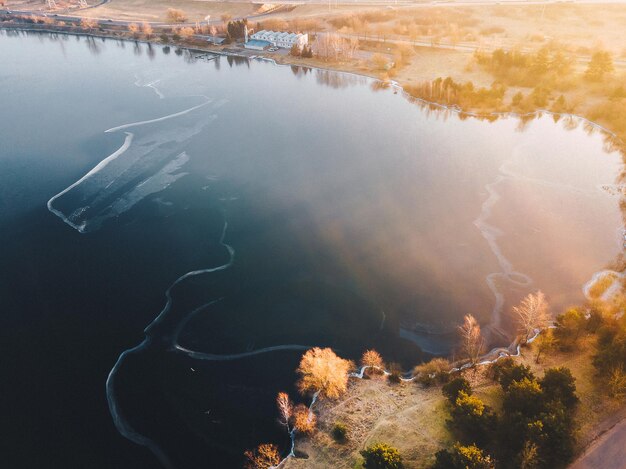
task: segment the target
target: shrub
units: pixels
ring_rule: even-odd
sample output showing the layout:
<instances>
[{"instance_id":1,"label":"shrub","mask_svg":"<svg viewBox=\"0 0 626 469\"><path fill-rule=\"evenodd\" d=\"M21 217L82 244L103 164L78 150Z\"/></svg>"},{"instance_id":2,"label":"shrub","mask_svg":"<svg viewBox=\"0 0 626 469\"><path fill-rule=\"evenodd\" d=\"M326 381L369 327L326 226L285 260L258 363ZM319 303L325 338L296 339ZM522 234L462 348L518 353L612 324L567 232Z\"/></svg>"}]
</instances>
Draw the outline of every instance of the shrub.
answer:
<instances>
[{"instance_id":1,"label":"shrub","mask_svg":"<svg viewBox=\"0 0 626 469\"><path fill-rule=\"evenodd\" d=\"M366 469L399 469L403 468L402 460L399 451L395 448L382 442L371 446L362 451L361 454L364 458L363 467Z\"/></svg>"},{"instance_id":2,"label":"shrub","mask_svg":"<svg viewBox=\"0 0 626 469\"><path fill-rule=\"evenodd\" d=\"M387 378L390 383L397 384L401 382L402 375L402 371L400 365L397 363L390 363L388 367L389 369L389 373L390 373L387 377Z\"/></svg>"},{"instance_id":3,"label":"shrub","mask_svg":"<svg viewBox=\"0 0 626 469\"><path fill-rule=\"evenodd\" d=\"M338 422L333 427L331 433L334 440L339 443L343 443L347 441L347 437L348 429L346 425Z\"/></svg>"},{"instance_id":4,"label":"shrub","mask_svg":"<svg viewBox=\"0 0 626 469\"><path fill-rule=\"evenodd\" d=\"M435 358L426 363L419 365L414 368L414 374L418 383L428 386L437 383L441 384L447 382L449 379L450 364L448 360L441 358Z\"/></svg>"},{"instance_id":5,"label":"shrub","mask_svg":"<svg viewBox=\"0 0 626 469\"><path fill-rule=\"evenodd\" d=\"M442 391L443 395L448 399L450 403L454 405L458 398L461 391L470 396L472 393L471 385L465 378L461 377L457 377L443 386Z\"/></svg>"}]
</instances>

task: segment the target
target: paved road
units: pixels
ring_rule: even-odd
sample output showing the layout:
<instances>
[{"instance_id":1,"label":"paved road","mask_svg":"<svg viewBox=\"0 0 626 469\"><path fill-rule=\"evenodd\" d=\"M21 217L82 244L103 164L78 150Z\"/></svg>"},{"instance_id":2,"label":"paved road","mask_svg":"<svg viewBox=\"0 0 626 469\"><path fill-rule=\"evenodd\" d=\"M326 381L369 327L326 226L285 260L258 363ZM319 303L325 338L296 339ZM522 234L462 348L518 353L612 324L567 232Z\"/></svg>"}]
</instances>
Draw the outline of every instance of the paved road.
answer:
<instances>
[{"instance_id":1,"label":"paved road","mask_svg":"<svg viewBox=\"0 0 626 469\"><path fill-rule=\"evenodd\" d=\"M624 419L601 437L593 444L589 448L569 469L626 469L626 419Z\"/></svg>"}]
</instances>

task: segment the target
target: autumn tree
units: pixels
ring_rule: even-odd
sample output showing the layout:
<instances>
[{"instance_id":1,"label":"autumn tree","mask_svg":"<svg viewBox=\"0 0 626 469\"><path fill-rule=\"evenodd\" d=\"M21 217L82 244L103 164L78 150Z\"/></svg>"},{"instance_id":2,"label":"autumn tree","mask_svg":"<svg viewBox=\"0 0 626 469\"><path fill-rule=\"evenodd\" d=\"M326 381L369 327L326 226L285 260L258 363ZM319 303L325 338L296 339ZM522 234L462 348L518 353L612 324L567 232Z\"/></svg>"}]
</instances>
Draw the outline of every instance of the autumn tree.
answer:
<instances>
[{"instance_id":1,"label":"autumn tree","mask_svg":"<svg viewBox=\"0 0 626 469\"><path fill-rule=\"evenodd\" d=\"M523 335L525 341L532 337L537 329L541 330L549 326L550 318L548 311L548 304L543 293L539 291L535 294L529 294L523 299L519 306L513 307L513 311L517 318L521 334Z\"/></svg>"},{"instance_id":2,"label":"autumn tree","mask_svg":"<svg viewBox=\"0 0 626 469\"><path fill-rule=\"evenodd\" d=\"M130 23L128 26L128 31L134 36L132 37L137 37L139 29L139 26L135 23Z\"/></svg>"},{"instance_id":3,"label":"autumn tree","mask_svg":"<svg viewBox=\"0 0 626 469\"><path fill-rule=\"evenodd\" d=\"M82 18L80 22L80 25L82 29L90 30L94 29L98 27L98 21L94 19L88 18Z\"/></svg>"},{"instance_id":4,"label":"autumn tree","mask_svg":"<svg viewBox=\"0 0 626 469\"><path fill-rule=\"evenodd\" d=\"M300 433L307 434L311 434L315 430L317 421L315 414L308 408L304 404L300 404L296 406L293 412L293 425L296 431Z\"/></svg>"},{"instance_id":5,"label":"autumn tree","mask_svg":"<svg viewBox=\"0 0 626 469\"><path fill-rule=\"evenodd\" d=\"M298 57L302 55L302 51L299 45L299 44L294 43L290 50L290 55L293 56Z\"/></svg>"},{"instance_id":6,"label":"autumn tree","mask_svg":"<svg viewBox=\"0 0 626 469\"><path fill-rule=\"evenodd\" d=\"M170 23L183 23L187 21L187 16L184 11L180 10L181 9L168 8L167 12L166 13L166 21Z\"/></svg>"},{"instance_id":7,"label":"autumn tree","mask_svg":"<svg viewBox=\"0 0 626 469\"><path fill-rule=\"evenodd\" d=\"M142 26L142 32L145 36L147 38L151 38L151 37L153 34L153 29L151 25L149 23L145 22L144 22Z\"/></svg>"},{"instance_id":8,"label":"autumn tree","mask_svg":"<svg viewBox=\"0 0 626 469\"><path fill-rule=\"evenodd\" d=\"M601 81L605 75L613 72L614 70L613 60L611 54L607 51L597 51L592 56L591 60L585 73L586 78L591 81Z\"/></svg>"},{"instance_id":9,"label":"autumn tree","mask_svg":"<svg viewBox=\"0 0 626 469\"><path fill-rule=\"evenodd\" d=\"M539 361L541 354L555 347L556 341L552 329L546 329L540 334L534 342L536 348L535 363L539 363Z\"/></svg>"},{"instance_id":10,"label":"autumn tree","mask_svg":"<svg viewBox=\"0 0 626 469\"><path fill-rule=\"evenodd\" d=\"M363 354L361 358L361 364L363 367L376 368L380 369L384 368L383 360L380 354L376 350L370 349L372 350L366 350Z\"/></svg>"},{"instance_id":11,"label":"autumn tree","mask_svg":"<svg viewBox=\"0 0 626 469\"><path fill-rule=\"evenodd\" d=\"M247 450L244 454L246 461L244 465L245 469L269 469L276 466L280 463L280 457L277 446L273 444L261 444L254 450Z\"/></svg>"},{"instance_id":12,"label":"autumn tree","mask_svg":"<svg viewBox=\"0 0 626 469\"><path fill-rule=\"evenodd\" d=\"M301 376L297 384L298 388L301 393L318 393L322 396L333 399L337 398L346 391L348 380L348 373L352 365L350 361L340 358L329 348L322 349L317 347L307 351L303 356L298 367L297 371Z\"/></svg>"},{"instance_id":13,"label":"autumn tree","mask_svg":"<svg viewBox=\"0 0 626 469\"><path fill-rule=\"evenodd\" d=\"M475 318L470 314L464 316L464 321L463 325L459 327L459 330L461 338L461 347L463 352L469 359L472 364L476 364L477 361L484 349L485 343L482 335L480 326Z\"/></svg>"},{"instance_id":14,"label":"autumn tree","mask_svg":"<svg viewBox=\"0 0 626 469\"><path fill-rule=\"evenodd\" d=\"M586 330L586 321L585 312L579 308L569 308L566 312L557 316L555 323L554 335L561 349L566 350L571 350L577 343L580 337Z\"/></svg>"},{"instance_id":15,"label":"autumn tree","mask_svg":"<svg viewBox=\"0 0 626 469\"><path fill-rule=\"evenodd\" d=\"M180 35L181 36L186 39L188 39L194 35L194 29L190 27L183 27L185 28L181 28L180 33L179 31Z\"/></svg>"},{"instance_id":16,"label":"autumn tree","mask_svg":"<svg viewBox=\"0 0 626 469\"><path fill-rule=\"evenodd\" d=\"M290 423L293 413L293 405L287 393L279 392L276 401L279 412L279 421L282 425L286 426L288 431Z\"/></svg>"}]
</instances>

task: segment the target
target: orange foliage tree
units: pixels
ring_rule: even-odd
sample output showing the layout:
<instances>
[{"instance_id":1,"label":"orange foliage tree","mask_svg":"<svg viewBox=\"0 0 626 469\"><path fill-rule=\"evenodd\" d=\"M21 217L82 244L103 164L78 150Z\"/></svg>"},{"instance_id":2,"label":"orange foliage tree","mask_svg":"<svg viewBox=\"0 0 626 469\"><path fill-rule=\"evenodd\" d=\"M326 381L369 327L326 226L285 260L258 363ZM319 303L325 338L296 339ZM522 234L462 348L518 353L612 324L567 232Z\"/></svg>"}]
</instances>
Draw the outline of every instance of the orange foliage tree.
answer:
<instances>
[{"instance_id":1,"label":"orange foliage tree","mask_svg":"<svg viewBox=\"0 0 626 469\"><path fill-rule=\"evenodd\" d=\"M245 469L267 469L274 467L280 463L280 457L277 446L273 444L261 444L254 450L248 450L243 454L246 458Z\"/></svg>"},{"instance_id":2,"label":"orange foliage tree","mask_svg":"<svg viewBox=\"0 0 626 469\"><path fill-rule=\"evenodd\" d=\"M361 365L366 367L377 368L383 368L384 366L383 360L380 354L375 350L366 350L363 354L361 360Z\"/></svg>"},{"instance_id":3,"label":"orange foliage tree","mask_svg":"<svg viewBox=\"0 0 626 469\"><path fill-rule=\"evenodd\" d=\"M305 434L311 434L315 429L317 421L315 414L311 411L303 404L299 404L294 410L293 415L293 424L295 429L299 432Z\"/></svg>"},{"instance_id":4,"label":"orange foliage tree","mask_svg":"<svg viewBox=\"0 0 626 469\"><path fill-rule=\"evenodd\" d=\"M336 399L347 390L348 374L353 365L350 361L340 358L329 348L322 349L317 347L309 350L304 354L301 360L297 371L301 376L297 384L299 390L302 394L311 393L317 393L324 397Z\"/></svg>"}]
</instances>

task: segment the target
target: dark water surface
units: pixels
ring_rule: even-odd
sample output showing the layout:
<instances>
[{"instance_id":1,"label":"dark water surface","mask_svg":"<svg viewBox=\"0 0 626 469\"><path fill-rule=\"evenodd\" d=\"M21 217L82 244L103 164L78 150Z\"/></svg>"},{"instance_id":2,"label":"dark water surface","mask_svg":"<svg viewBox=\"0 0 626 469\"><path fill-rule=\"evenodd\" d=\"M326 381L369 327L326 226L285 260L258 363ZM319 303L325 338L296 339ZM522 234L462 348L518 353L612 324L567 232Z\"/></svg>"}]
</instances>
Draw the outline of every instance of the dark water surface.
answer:
<instances>
[{"instance_id":1,"label":"dark water surface","mask_svg":"<svg viewBox=\"0 0 626 469\"><path fill-rule=\"evenodd\" d=\"M376 347L388 358L410 366L434 353L449 353L454 326L470 311L494 331L510 329L509 310L523 295L542 288L555 311L583 299L582 286L596 272L611 266L621 253L622 229L615 179L621 168L620 156L603 150L603 135L574 119L545 116L525 124L511 117L490 123L422 109L391 89L376 91L371 81L354 76L225 57L218 58L142 44L59 36L1 33L0 40L0 273L3 428L1 456L7 467L149 468L160 465L144 444L166 465L183 468L239 466L243 450L265 440L286 444L286 436L275 423L273 403L277 390L292 390L294 370L304 347L328 345L354 359L367 347ZM492 333L493 344L507 340Z\"/></svg>"}]
</instances>

